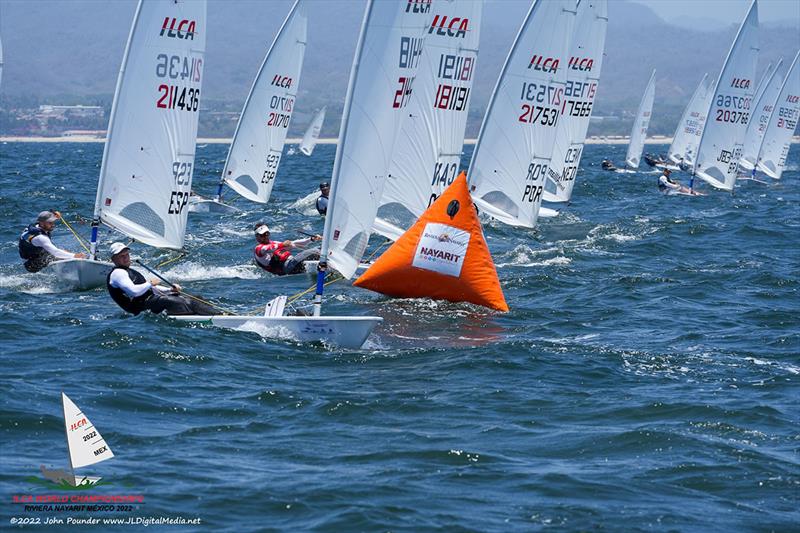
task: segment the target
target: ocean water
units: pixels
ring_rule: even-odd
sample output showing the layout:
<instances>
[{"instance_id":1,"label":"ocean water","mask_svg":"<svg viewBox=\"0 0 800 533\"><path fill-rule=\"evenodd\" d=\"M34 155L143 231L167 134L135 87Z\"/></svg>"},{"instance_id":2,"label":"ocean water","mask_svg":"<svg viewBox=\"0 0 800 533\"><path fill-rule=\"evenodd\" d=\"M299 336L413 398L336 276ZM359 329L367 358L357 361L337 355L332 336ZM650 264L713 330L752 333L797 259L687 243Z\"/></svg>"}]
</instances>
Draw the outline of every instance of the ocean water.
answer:
<instances>
[{"instance_id":1,"label":"ocean water","mask_svg":"<svg viewBox=\"0 0 800 533\"><path fill-rule=\"evenodd\" d=\"M606 530L611 531L800 531L800 190L800 149L795 145L782 181L765 185L745 183L734 195L711 191L707 197L664 197L656 191L657 173L613 174L598 170L603 157L623 160L625 146L587 146L572 204L534 230L512 229L490 221L484 228L511 311L503 315L469 305L417 300L394 300L337 282L327 292L328 312L379 314L386 319L359 351L297 343L278 332L238 331L178 323L164 316L126 316L103 291L67 292L52 278L25 273L16 251L18 233L41 209L59 209L78 231L87 236L103 144L11 144L0 144L0 343L2 355L0 414L0 530L14 517L182 517L202 520L181 530L454 531ZM313 193L332 168L334 146L320 145L312 158L285 155L270 204L263 208L229 197L243 212L230 216L190 214L185 259L162 267L165 276L226 307L253 313L275 295L297 293L313 284L309 277L273 278L251 265L252 225L260 219L269 223L276 238L298 238L298 230L322 232L322 220L312 212ZM59 392L65 391L100 430L116 457L80 471L103 476L107 483L84 493L144 496L132 512L25 512L13 495L67 494L36 479L40 463L61 468L68 463ZM194 189L212 195L228 146L199 145ZM134 245L133 254L154 265L175 256ZM67 249L79 250L69 232L59 224L53 240ZM106 244L116 237L102 232Z\"/></svg>"}]
</instances>

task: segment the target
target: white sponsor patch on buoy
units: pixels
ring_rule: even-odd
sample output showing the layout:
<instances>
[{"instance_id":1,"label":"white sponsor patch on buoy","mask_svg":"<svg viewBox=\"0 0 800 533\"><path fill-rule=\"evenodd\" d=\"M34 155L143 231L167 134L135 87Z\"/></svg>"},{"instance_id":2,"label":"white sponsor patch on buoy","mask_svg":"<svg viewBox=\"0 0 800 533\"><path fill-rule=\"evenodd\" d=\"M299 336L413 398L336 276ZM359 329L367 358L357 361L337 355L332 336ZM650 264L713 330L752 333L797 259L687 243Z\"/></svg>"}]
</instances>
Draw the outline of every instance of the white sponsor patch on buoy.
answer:
<instances>
[{"instance_id":1,"label":"white sponsor patch on buoy","mask_svg":"<svg viewBox=\"0 0 800 533\"><path fill-rule=\"evenodd\" d=\"M423 234L416 249L412 266L456 277L460 276L470 238L469 232L442 223L428 223L423 230Z\"/></svg>"}]
</instances>

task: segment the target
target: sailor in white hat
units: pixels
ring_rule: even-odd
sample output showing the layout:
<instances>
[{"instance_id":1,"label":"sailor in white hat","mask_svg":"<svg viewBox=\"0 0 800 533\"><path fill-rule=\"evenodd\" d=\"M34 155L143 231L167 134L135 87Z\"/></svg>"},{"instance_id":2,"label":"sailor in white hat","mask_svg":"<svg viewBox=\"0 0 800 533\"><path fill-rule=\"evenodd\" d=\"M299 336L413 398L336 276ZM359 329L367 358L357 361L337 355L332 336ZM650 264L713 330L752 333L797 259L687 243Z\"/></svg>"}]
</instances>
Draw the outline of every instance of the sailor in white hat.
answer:
<instances>
[{"instance_id":1,"label":"sailor in white hat","mask_svg":"<svg viewBox=\"0 0 800 533\"><path fill-rule=\"evenodd\" d=\"M165 310L168 315L215 315L219 313L210 306L194 298L190 298L180 293L182 289L177 283L168 288L160 285L158 278L153 278L149 281L139 272L131 268L130 248L123 243L115 242L110 245L111 259L115 266L113 270L107 275L107 288L112 299L124 310L135 315L147 310L157 314Z\"/></svg>"},{"instance_id":2,"label":"sailor in white hat","mask_svg":"<svg viewBox=\"0 0 800 533\"><path fill-rule=\"evenodd\" d=\"M305 272L303 261L319 259L319 249L315 248L303 250L295 255L291 252L295 248L302 248L310 242L322 240L320 235L314 235L308 238L295 240L275 241L270 240L270 229L265 223L259 222L254 227L256 243L254 250L254 257L256 264L266 271L276 275L296 274Z\"/></svg>"}]
</instances>

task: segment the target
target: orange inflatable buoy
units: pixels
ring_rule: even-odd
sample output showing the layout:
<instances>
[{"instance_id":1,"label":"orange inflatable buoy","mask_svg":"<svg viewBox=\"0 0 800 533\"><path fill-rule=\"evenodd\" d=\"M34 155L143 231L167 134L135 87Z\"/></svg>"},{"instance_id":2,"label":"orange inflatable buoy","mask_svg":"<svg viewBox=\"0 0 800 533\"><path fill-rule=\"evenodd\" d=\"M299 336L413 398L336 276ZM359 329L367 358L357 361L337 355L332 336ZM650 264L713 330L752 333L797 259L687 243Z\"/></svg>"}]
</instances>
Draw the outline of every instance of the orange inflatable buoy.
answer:
<instances>
[{"instance_id":1,"label":"orange inflatable buoy","mask_svg":"<svg viewBox=\"0 0 800 533\"><path fill-rule=\"evenodd\" d=\"M470 196L466 180L466 175L463 171L456 179L407 231L361 276L355 281L353 285L396 297L443 299L454 302L465 301L505 312L509 310L505 300L489 250L484 238L478 215Z\"/></svg>"}]
</instances>

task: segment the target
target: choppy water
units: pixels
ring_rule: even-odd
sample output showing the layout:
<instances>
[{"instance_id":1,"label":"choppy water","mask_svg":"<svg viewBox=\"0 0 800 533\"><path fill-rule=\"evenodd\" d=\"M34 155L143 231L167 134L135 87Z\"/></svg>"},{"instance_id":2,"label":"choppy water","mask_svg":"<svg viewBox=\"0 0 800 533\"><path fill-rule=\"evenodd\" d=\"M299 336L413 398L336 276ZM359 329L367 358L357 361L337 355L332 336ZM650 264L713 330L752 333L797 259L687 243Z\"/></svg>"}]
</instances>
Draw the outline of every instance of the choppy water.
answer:
<instances>
[{"instance_id":1,"label":"choppy water","mask_svg":"<svg viewBox=\"0 0 800 533\"><path fill-rule=\"evenodd\" d=\"M40 209L59 208L71 221L91 215L102 144L4 144L0 146L0 334L3 366L0 416L2 524L20 514L10 495L59 493L32 480L42 463L61 467L67 462L59 394L65 390L99 428L117 457L85 470L111 482L94 493L144 494L146 503L131 516L198 517L213 530L538 530L800 530L800 430L800 357L799 148L794 148L782 182L766 186L748 183L733 195L713 192L704 198L664 197L655 191L656 174L617 175L596 170L603 156L622 160L625 147L588 146L571 207L529 232L490 223L485 228L511 312L502 316L473 306L417 300L393 300L342 284L331 286L330 311L384 315L385 321L361 350L351 351L265 338L253 333L177 324L166 317L126 317L102 290L80 293L63 292L53 280L23 272L16 250L16 235ZM276 237L296 238L296 229L322 231L321 219L301 214L295 204L331 172L334 147L322 145L312 157L285 156L270 206L260 211L243 200L235 203L245 211L235 216L191 215L187 259L164 268L166 275L191 290L242 311L254 309L278 293L292 294L311 285L307 277L271 278L250 265L251 224L268 220ZM199 146L195 189L211 194L228 147ZM139 246L133 252L153 264L170 256ZM65 227L57 228L56 243L78 250Z\"/></svg>"}]
</instances>

